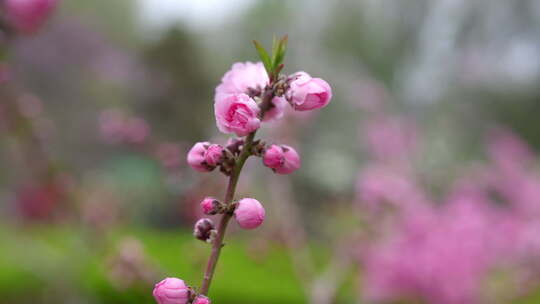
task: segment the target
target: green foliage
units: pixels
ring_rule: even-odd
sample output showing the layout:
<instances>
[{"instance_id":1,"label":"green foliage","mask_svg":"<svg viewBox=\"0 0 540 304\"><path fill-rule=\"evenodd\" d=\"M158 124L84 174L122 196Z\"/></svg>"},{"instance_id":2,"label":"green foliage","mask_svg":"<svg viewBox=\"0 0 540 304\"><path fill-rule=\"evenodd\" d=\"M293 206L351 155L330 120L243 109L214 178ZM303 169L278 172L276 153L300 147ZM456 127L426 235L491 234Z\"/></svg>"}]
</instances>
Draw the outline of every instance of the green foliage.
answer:
<instances>
[{"instance_id":1,"label":"green foliage","mask_svg":"<svg viewBox=\"0 0 540 304\"><path fill-rule=\"evenodd\" d=\"M288 36L286 35L277 41L274 36L273 43L272 52L271 57L268 53L264 48L259 42L254 40L253 42L260 58L264 65L270 79L276 79L279 73L283 67L283 63L287 47L288 40Z\"/></svg>"},{"instance_id":2,"label":"green foliage","mask_svg":"<svg viewBox=\"0 0 540 304\"><path fill-rule=\"evenodd\" d=\"M80 239L79 230L49 227L36 227L23 232L18 231L15 239L15 231L8 228L0 230L0 243L5 244L12 244L0 252L0 297L5 304L43 303L65 303L67 298L76 297L78 302L91 303L154 303L151 294L152 284L141 284L125 289L117 289L108 281L107 274L110 267L108 262L119 240L127 236L139 239L143 244L152 264L161 271L161 277L172 276L180 277L194 286L199 285L206 258L209 252L207 245L192 238L189 232L181 231L133 230L120 230L112 232L109 240L99 239ZM215 303L250 304L254 302L261 304L282 303L305 303L300 284L295 277L286 253L281 247L270 245L261 251L253 251L251 244L236 240L230 240L224 249L210 295Z\"/></svg>"}]
</instances>

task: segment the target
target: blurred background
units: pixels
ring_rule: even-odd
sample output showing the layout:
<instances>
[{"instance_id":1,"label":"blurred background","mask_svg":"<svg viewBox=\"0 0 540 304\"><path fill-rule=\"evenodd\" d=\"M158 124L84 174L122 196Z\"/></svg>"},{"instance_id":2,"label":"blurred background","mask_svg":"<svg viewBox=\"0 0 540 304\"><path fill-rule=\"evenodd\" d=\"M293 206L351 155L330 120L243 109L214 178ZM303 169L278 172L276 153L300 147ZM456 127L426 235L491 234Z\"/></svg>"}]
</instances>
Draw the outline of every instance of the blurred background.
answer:
<instances>
[{"instance_id":1,"label":"blurred background","mask_svg":"<svg viewBox=\"0 0 540 304\"><path fill-rule=\"evenodd\" d=\"M38 32L4 39L0 72L0 294L1 303L154 303L151 293L154 284L166 276L180 277L193 286L199 287L210 247L192 237L192 226L201 215L197 205L204 196L224 197L225 178L217 172L202 175L188 168L184 157L194 142L210 140L224 145L228 136L218 133L213 116L213 90L233 62L258 60L251 42L254 38L269 47L273 36L290 35L285 72L305 71L332 84L334 98L328 107L305 115L289 112L285 118L268 126L261 134L267 141L291 145L301 152L303 167L290 176L276 176L255 158L249 160L240 180L238 197L255 197L265 205L268 218L261 229L247 232L232 223L210 294L213 303L418 303L433 304L502 303L538 303L540 299L540 119L540 1L530 0L359 0L355 1L159 0L63 0Z\"/></svg>"}]
</instances>

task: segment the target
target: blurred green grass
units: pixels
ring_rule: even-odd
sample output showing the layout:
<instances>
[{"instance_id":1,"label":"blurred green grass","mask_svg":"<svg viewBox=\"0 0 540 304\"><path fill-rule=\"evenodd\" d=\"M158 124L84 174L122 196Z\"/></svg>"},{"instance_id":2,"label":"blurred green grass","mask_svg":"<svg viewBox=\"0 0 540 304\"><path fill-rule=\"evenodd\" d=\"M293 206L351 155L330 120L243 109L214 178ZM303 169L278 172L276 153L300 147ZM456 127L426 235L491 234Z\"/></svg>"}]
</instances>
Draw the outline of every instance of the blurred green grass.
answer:
<instances>
[{"instance_id":1,"label":"blurred green grass","mask_svg":"<svg viewBox=\"0 0 540 304\"><path fill-rule=\"evenodd\" d=\"M80 237L79 231L68 228L41 226L22 230L3 227L0 231L0 243L4 245L0 253L0 297L3 303L47 303L72 297L86 300L92 303L155 303L151 296L152 284L120 290L112 286L107 278L107 259L113 252L115 243L125 237L134 237L142 242L151 260L160 270L163 276L176 276L195 286L199 286L209 249L204 243L195 241L187 231L131 230L120 230L112 232L108 241ZM253 303L253 299L260 303L305 303L300 284L295 277L291 265L284 249L272 244L260 251L250 249L250 244L238 238L227 243L220 261L210 295L216 303Z\"/></svg>"}]
</instances>

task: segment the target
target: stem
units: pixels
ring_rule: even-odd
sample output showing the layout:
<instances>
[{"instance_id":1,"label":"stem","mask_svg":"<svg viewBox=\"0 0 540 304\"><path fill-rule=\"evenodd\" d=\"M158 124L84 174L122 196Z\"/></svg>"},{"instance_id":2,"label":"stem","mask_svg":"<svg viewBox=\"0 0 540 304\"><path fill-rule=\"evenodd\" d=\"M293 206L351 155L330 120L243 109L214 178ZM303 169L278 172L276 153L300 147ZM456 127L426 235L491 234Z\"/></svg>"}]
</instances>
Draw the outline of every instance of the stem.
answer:
<instances>
[{"instance_id":1,"label":"stem","mask_svg":"<svg viewBox=\"0 0 540 304\"><path fill-rule=\"evenodd\" d=\"M209 290L212 279L214 275L216 266L221 252L221 248L224 246L223 241L228 224L234 213L224 213L221 218L218 225L216 237L212 243L212 250L209 258L201 287L198 294L207 295ZM236 187L243 167L246 161L251 155L251 149L254 141L255 135L257 131L255 130L246 137L242 151L237 160L234 168L230 176L225 196L224 203L227 206L231 204L234 198ZM263 94L263 100L260 105L260 114L261 120L266 111L270 109L271 103L274 96L272 85L270 85Z\"/></svg>"},{"instance_id":2,"label":"stem","mask_svg":"<svg viewBox=\"0 0 540 304\"><path fill-rule=\"evenodd\" d=\"M223 241L228 224L233 214L231 213L224 213L221 218L217 230L217 235L212 244L212 249L199 293L203 295L207 295L215 270L223 245ZM236 188L241 171L245 162L250 155L251 148L256 131L254 131L247 136L244 146L233 171L230 176L224 203L227 205L231 204L232 200L233 200Z\"/></svg>"}]
</instances>

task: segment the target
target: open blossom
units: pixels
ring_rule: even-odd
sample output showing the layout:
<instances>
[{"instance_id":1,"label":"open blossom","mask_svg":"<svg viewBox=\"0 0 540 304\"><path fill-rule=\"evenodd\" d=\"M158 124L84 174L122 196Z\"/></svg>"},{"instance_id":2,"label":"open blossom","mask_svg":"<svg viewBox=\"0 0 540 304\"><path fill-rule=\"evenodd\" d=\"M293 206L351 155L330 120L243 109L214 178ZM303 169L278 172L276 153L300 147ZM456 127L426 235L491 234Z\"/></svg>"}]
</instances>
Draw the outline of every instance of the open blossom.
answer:
<instances>
[{"instance_id":1,"label":"open blossom","mask_svg":"<svg viewBox=\"0 0 540 304\"><path fill-rule=\"evenodd\" d=\"M245 94L235 94L237 95L220 96L222 97L216 96L214 108L217 126L221 132L228 133L234 133L238 136L245 136L256 130L260 127L259 108L257 104L252 98Z\"/></svg>"},{"instance_id":2,"label":"open blossom","mask_svg":"<svg viewBox=\"0 0 540 304\"><path fill-rule=\"evenodd\" d=\"M235 218L241 228L246 229L254 229L260 226L263 222L265 218L265 211L263 207L260 202L255 199L251 198L244 198L239 201L236 209L234 213Z\"/></svg>"},{"instance_id":3,"label":"open blossom","mask_svg":"<svg viewBox=\"0 0 540 304\"><path fill-rule=\"evenodd\" d=\"M298 111L304 111L316 109L324 107L329 103L332 96L332 91L330 85L322 79L318 78L313 78L308 74L304 72L298 72L293 76L294 78L290 84L290 89L288 93L289 100L293 108Z\"/></svg>"},{"instance_id":4,"label":"open blossom","mask_svg":"<svg viewBox=\"0 0 540 304\"><path fill-rule=\"evenodd\" d=\"M300 168L301 162L300 158L297 152L291 147L284 145L272 145L266 149L264 153L263 160L264 165L272 169L275 173L282 174L289 174Z\"/></svg>"},{"instance_id":5,"label":"open blossom","mask_svg":"<svg viewBox=\"0 0 540 304\"><path fill-rule=\"evenodd\" d=\"M4 4L8 20L15 29L20 32L26 34L30 34L40 29L43 24L48 18L56 6L58 1L56 0L6 0Z\"/></svg>"},{"instance_id":6,"label":"open blossom","mask_svg":"<svg viewBox=\"0 0 540 304\"><path fill-rule=\"evenodd\" d=\"M261 91L268 84L269 80L267 73L262 62L253 63L251 62L247 62L243 63L235 63L229 71L225 73L220 84L216 89L216 99L221 99L227 96L244 93L245 94L249 94L256 91Z\"/></svg>"},{"instance_id":7,"label":"open blossom","mask_svg":"<svg viewBox=\"0 0 540 304\"><path fill-rule=\"evenodd\" d=\"M153 295L156 300L158 304L187 304L189 299L190 293L189 288L185 284L183 280L176 278L167 278L156 284L153 291Z\"/></svg>"}]
</instances>

